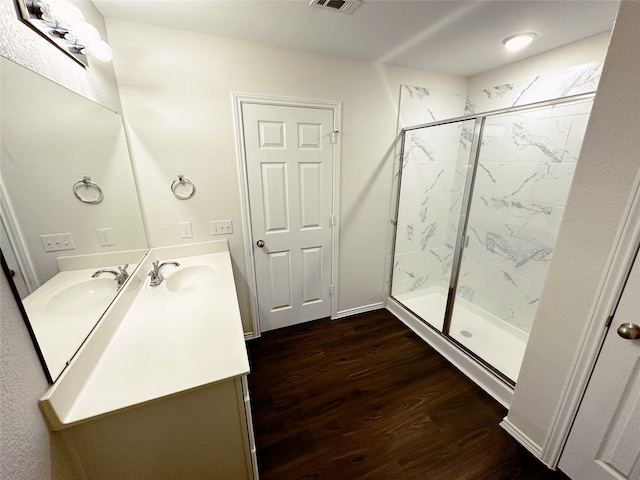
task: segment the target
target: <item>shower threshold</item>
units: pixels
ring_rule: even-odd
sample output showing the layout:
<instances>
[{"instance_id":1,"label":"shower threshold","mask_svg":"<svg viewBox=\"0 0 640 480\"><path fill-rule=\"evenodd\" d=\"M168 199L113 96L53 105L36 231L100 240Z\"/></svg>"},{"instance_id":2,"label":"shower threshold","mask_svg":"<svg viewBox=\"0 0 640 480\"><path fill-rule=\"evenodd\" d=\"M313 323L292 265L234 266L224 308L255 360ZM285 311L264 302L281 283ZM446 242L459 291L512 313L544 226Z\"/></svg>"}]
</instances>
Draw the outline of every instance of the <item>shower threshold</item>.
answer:
<instances>
[{"instance_id":1,"label":"shower threshold","mask_svg":"<svg viewBox=\"0 0 640 480\"><path fill-rule=\"evenodd\" d=\"M466 300L457 298L449 334L451 338L465 347L514 382L516 382L526 347L528 335L514 326L479 308ZM447 297L444 289L435 287L417 292L412 292L395 296L395 299L412 312L437 330L442 332Z\"/></svg>"}]
</instances>

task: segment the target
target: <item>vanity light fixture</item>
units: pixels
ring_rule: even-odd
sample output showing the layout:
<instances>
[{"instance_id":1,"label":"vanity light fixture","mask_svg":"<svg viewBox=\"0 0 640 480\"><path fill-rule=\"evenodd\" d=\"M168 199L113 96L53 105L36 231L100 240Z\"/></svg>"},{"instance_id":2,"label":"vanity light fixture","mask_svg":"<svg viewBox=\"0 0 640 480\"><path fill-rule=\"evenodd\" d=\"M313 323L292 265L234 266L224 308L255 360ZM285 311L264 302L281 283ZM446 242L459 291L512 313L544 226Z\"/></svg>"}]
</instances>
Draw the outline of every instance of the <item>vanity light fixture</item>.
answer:
<instances>
[{"instance_id":1,"label":"vanity light fixture","mask_svg":"<svg viewBox=\"0 0 640 480\"><path fill-rule=\"evenodd\" d=\"M532 32L526 32L512 35L504 39L502 42L506 49L510 51L517 51L522 49L531 43L537 36L537 34Z\"/></svg>"},{"instance_id":2,"label":"vanity light fixture","mask_svg":"<svg viewBox=\"0 0 640 480\"><path fill-rule=\"evenodd\" d=\"M112 51L108 44L100 38L100 34L94 26L87 22L81 10L68 0L17 0L22 20L37 32L84 66L88 66L87 54L101 61L109 61L112 57Z\"/></svg>"}]
</instances>

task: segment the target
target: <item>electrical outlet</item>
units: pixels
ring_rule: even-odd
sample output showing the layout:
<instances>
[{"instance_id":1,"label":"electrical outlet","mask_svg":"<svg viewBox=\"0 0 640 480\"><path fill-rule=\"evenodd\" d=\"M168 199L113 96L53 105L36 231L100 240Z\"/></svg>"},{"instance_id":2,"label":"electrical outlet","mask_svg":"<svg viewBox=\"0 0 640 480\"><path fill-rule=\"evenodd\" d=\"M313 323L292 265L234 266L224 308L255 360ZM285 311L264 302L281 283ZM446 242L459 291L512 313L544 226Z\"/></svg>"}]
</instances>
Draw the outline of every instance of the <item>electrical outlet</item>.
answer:
<instances>
[{"instance_id":1,"label":"electrical outlet","mask_svg":"<svg viewBox=\"0 0 640 480\"><path fill-rule=\"evenodd\" d=\"M115 245L115 242L113 240L111 233L111 229L109 228L103 228L101 229L97 229L96 231L98 236L99 242L100 245L104 247L104 246L108 246Z\"/></svg>"},{"instance_id":2,"label":"electrical outlet","mask_svg":"<svg viewBox=\"0 0 640 480\"><path fill-rule=\"evenodd\" d=\"M73 238L71 233L62 233L60 234L54 234L42 235L40 236L45 252L50 252L67 250L71 250L75 249Z\"/></svg>"},{"instance_id":3,"label":"electrical outlet","mask_svg":"<svg viewBox=\"0 0 640 480\"><path fill-rule=\"evenodd\" d=\"M219 221L210 221L211 231L211 235L218 235L229 234L233 233L232 222L231 220L223 220Z\"/></svg>"},{"instance_id":4,"label":"electrical outlet","mask_svg":"<svg viewBox=\"0 0 640 480\"><path fill-rule=\"evenodd\" d=\"M192 228L191 222L179 222L179 226L181 238L191 238L193 237Z\"/></svg>"}]
</instances>

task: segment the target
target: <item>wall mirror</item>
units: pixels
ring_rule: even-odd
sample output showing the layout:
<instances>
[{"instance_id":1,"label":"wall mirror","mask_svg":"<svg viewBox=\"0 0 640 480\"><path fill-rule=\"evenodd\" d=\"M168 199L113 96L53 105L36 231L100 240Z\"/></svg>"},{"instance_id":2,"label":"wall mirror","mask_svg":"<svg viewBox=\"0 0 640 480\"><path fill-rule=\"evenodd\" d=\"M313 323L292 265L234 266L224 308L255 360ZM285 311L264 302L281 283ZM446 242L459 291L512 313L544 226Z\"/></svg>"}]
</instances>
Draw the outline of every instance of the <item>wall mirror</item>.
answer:
<instances>
[{"instance_id":1,"label":"wall mirror","mask_svg":"<svg viewBox=\"0 0 640 480\"><path fill-rule=\"evenodd\" d=\"M5 58L0 58L1 143L0 210L2 222L2 252L18 300L24 308L25 317L49 381L55 381L116 295L123 282L117 282L116 275L126 263L130 274L149 248L121 116ZM92 277L99 270L105 271Z\"/></svg>"}]
</instances>

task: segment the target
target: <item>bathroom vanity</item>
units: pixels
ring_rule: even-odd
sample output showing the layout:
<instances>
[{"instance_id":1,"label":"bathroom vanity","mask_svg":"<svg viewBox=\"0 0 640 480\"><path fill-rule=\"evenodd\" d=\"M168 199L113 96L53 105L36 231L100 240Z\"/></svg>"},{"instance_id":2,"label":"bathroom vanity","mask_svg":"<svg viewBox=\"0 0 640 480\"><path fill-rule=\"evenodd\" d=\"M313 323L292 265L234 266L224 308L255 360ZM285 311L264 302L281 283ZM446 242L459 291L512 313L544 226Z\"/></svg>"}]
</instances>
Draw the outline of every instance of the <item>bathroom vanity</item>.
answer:
<instances>
[{"instance_id":1,"label":"bathroom vanity","mask_svg":"<svg viewBox=\"0 0 640 480\"><path fill-rule=\"evenodd\" d=\"M227 242L223 241L152 249L140 264L67 368L40 400L40 407L51 429L64 438L89 479L137 479L184 478L247 479L258 478L246 376L250 372ZM151 286L148 276L154 262L178 262L180 266L166 265L162 270L163 280L158 286Z\"/></svg>"}]
</instances>

